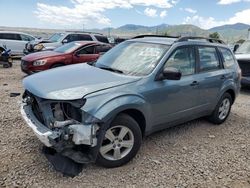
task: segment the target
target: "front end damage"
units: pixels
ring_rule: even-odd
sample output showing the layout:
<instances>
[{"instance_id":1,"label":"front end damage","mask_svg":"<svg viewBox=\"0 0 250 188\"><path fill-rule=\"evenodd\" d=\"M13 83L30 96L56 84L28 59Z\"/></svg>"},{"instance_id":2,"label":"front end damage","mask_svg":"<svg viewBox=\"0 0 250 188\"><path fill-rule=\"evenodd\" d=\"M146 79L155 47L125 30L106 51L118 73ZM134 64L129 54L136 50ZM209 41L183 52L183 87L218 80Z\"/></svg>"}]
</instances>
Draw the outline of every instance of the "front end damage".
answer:
<instances>
[{"instance_id":1,"label":"front end damage","mask_svg":"<svg viewBox=\"0 0 250 188\"><path fill-rule=\"evenodd\" d=\"M102 122L98 119L80 109L87 102L83 99L69 101L49 100L43 99L33 95L26 90L23 96L23 101L21 109L22 116L28 125L34 132L41 142L47 147L54 150L56 153L68 158L69 158L75 162L82 164L87 163L94 162L97 156L102 138L102 134L101 127Z\"/></svg>"}]
</instances>

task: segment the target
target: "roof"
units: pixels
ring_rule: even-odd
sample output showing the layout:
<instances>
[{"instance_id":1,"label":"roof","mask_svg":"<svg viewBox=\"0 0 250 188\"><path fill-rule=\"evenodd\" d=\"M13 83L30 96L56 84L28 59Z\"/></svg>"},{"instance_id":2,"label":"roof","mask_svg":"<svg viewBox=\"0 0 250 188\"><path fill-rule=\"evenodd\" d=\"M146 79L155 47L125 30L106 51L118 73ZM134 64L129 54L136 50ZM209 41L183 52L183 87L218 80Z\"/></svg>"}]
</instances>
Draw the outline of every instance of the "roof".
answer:
<instances>
[{"instance_id":1,"label":"roof","mask_svg":"<svg viewBox=\"0 0 250 188\"><path fill-rule=\"evenodd\" d=\"M32 36L30 34L22 32L16 31L10 31L4 30L0 30L0 33L9 33L13 34L11 33L16 34L22 34L29 35Z\"/></svg>"},{"instance_id":2,"label":"roof","mask_svg":"<svg viewBox=\"0 0 250 188\"><path fill-rule=\"evenodd\" d=\"M142 35L134 38L128 41L146 42L149 43L163 44L168 45L173 45L174 43L178 44L188 44L192 45L197 44L197 45L202 44L207 44L215 46L220 46L227 47L225 43L221 40L202 37L191 37L193 36L187 37L175 37L169 36L171 37L165 36L156 36L151 35L147 36Z\"/></svg>"},{"instance_id":3,"label":"roof","mask_svg":"<svg viewBox=\"0 0 250 188\"><path fill-rule=\"evenodd\" d=\"M179 39L170 38L154 37L144 37L146 38L142 38L130 39L129 41L145 42L150 43L155 43L160 44L171 45L176 41Z\"/></svg>"}]
</instances>

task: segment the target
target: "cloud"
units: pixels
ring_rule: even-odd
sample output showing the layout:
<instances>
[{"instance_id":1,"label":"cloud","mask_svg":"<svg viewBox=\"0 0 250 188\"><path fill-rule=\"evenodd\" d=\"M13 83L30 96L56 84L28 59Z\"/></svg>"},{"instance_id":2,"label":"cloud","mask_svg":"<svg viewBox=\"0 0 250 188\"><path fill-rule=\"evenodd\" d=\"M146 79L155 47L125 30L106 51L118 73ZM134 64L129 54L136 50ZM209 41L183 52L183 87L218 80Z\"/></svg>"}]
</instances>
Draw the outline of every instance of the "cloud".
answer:
<instances>
[{"instance_id":1,"label":"cloud","mask_svg":"<svg viewBox=\"0 0 250 188\"><path fill-rule=\"evenodd\" d=\"M184 10L187 12L194 14L198 13L196 12L198 11L191 8L185 8Z\"/></svg>"},{"instance_id":2,"label":"cloud","mask_svg":"<svg viewBox=\"0 0 250 188\"><path fill-rule=\"evenodd\" d=\"M167 11L165 10L163 11L161 11L160 16L162 18L163 18L167 16Z\"/></svg>"},{"instance_id":3,"label":"cloud","mask_svg":"<svg viewBox=\"0 0 250 188\"><path fill-rule=\"evenodd\" d=\"M244 2L250 2L250 0L219 0L218 4L223 5L227 5L235 3Z\"/></svg>"},{"instance_id":4,"label":"cloud","mask_svg":"<svg viewBox=\"0 0 250 188\"><path fill-rule=\"evenodd\" d=\"M36 16L42 21L44 22L58 24L64 26L69 26L73 24L77 25L78 24L86 24L97 23L101 25L111 25L111 20L104 15L105 11L117 8L127 9L131 9L137 6L142 6L147 7L144 12L147 15L153 17L157 17L157 10L153 8L148 8L148 6L163 9L168 9L174 6L178 2L173 0L70 0L73 6L67 6L53 5L42 3L37 3L37 9L38 10L34 11Z\"/></svg>"},{"instance_id":5,"label":"cloud","mask_svg":"<svg viewBox=\"0 0 250 188\"><path fill-rule=\"evenodd\" d=\"M183 22L183 24L193 24L205 29L207 29L218 26L222 25L229 24L241 23L250 24L250 20L249 17L250 13L250 9L248 9L238 12L232 17L227 20L225 20L219 21L212 17L205 17L207 18L197 15L195 15L191 17L190 16L185 18Z\"/></svg>"},{"instance_id":6,"label":"cloud","mask_svg":"<svg viewBox=\"0 0 250 188\"><path fill-rule=\"evenodd\" d=\"M150 17L157 17L158 15L157 14L157 10L155 9L150 8L146 8L144 11L144 14Z\"/></svg>"}]
</instances>

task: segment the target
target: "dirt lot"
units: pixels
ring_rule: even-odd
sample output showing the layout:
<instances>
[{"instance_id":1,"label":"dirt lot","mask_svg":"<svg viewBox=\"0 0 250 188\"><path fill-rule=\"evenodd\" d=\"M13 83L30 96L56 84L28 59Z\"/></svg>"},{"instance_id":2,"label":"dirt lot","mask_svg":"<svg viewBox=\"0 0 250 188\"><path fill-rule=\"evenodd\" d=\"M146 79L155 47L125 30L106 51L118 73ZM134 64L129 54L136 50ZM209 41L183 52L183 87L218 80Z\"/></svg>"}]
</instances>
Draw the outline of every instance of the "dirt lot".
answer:
<instances>
[{"instance_id":1,"label":"dirt lot","mask_svg":"<svg viewBox=\"0 0 250 188\"><path fill-rule=\"evenodd\" d=\"M12 69L4 69L0 66L0 129L0 187L119 187L209 187L250 187L250 90L243 90L233 107L232 112L228 120L222 126L215 126L202 119L197 120L154 134L149 137L145 138L141 149L139 153L133 161L123 167L112 169L107 169L94 165L95 164L86 166L80 175L74 178L68 178L55 171L40 151L42 145L31 131L25 124L20 115L19 110L21 96L13 98L9 97L10 92L23 92L21 81L25 75L20 70L20 64L17 62Z\"/></svg>"}]
</instances>

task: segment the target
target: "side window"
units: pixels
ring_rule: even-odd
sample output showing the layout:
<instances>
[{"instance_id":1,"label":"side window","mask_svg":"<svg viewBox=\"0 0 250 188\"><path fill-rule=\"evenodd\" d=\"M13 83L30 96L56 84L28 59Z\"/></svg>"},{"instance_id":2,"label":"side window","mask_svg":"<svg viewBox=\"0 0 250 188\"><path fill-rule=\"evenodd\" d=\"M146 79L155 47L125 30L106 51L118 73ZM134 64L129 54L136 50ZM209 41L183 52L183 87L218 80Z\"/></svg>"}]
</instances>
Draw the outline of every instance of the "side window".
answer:
<instances>
[{"instance_id":1,"label":"side window","mask_svg":"<svg viewBox=\"0 0 250 188\"><path fill-rule=\"evenodd\" d=\"M225 68L233 68L235 64L235 60L230 50L223 48L219 48L220 51L222 55L223 59L223 63Z\"/></svg>"},{"instance_id":2,"label":"side window","mask_svg":"<svg viewBox=\"0 0 250 188\"><path fill-rule=\"evenodd\" d=\"M97 55L99 53L104 53L108 51L109 49L110 51L110 46L104 45L99 45L97 46L96 47L96 51Z\"/></svg>"},{"instance_id":3,"label":"side window","mask_svg":"<svg viewBox=\"0 0 250 188\"><path fill-rule=\"evenodd\" d=\"M95 37L99 42L108 43L109 43L108 39L106 38L108 37L97 35L95 35Z\"/></svg>"},{"instance_id":4,"label":"side window","mask_svg":"<svg viewBox=\"0 0 250 188\"><path fill-rule=\"evenodd\" d=\"M68 37L67 35L65 39L67 39L67 43L75 41L79 40L78 39L76 34L69 34Z\"/></svg>"},{"instance_id":5,"label":"side window","mask_svg":"<svg viewBox=\"0 0 250 188\"><path fill-rule=\"evenodd\" d=\"M94 46L88 46L90 47L85 47L79 50L78 53L80 55L93 54L94 54Z\"/></svg>"},{"instance_id":6,"label":"side window","mask_svg":"<svg viewBox=\"0 0 250 188\"><path fill-rule=\"evenodd\" d=\"M21 36L22 41L30 41L34 40L34 38L30 36L21 34L20 36Z\"/></svg>"},{"instance_id":7,"label":"side window","mask_svg":"<svg viewBox=\"0 0 250 188\"><path fill-rule=\"evenodd\" d=\"M172 67L177 69L181 72L183 76L188 75L194 74L195 72L195 53L193 48L189 47L184 47L186 48L181 48L176 50L171 56L166 63L164 67L164 68L168 67Z\"/></svg>"},{"instance_id":8,"label":"side window","mask_svg":"<svg viewBox=\"0 0 250 188\"><path fill-rule=\"evenodd\" d=\"M7 40L21 40L21 38L19 34L11 33L2 33L2 34L1 38Z\"/></svg>"},{"instance_id":9,"label":"side window","mask_svg":"<svg viewBox=\"0 0 250 188\"><path fill-rule=\"evenodd\" d=\"M198 51L200 60L200 70L201 72L206 71L218 69L220 68L220 64L218 56L216 49L217 48L211 47L198 47Z\"/></svg>"},{"instance_id":10,"label":"side window","mask_svg":"<svg viewBox=\"0 0 250 188\"><path fill-rule=\"evenodd\" d=\"M93 40L90 35L83 34L79 34L78 36L78 40L81 41L93 41Z\"/></svg>"}]
</instances>

